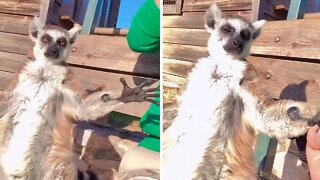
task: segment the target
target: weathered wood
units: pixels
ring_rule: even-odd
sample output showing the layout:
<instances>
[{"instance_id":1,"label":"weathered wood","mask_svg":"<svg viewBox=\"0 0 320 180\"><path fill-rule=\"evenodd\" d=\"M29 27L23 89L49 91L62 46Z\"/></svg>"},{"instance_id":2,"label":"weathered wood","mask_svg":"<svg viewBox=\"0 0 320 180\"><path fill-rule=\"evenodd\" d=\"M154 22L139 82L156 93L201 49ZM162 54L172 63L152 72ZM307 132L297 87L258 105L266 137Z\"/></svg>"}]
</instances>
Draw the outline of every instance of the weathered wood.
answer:
<instances>
[{"instance_id":1,"label":"weathered wood","mask_svg":"<svg viewBox=\"0 0 320 180\"><path fill-rule=\"evenodd\" d=\"M11 72L13 73L17 71L25 62L29 61L29 60L26 55L22 55L13 53L1 52L0 50L0 70L3 71Z\"/></svg>"},{"instance_id":2,"label":"weathered wood","mask_svg":"<svg viewBox=\"0 0 320 180\"><path fill-rule=\"evenodd\" d=\"M105 88L112 92L116 95L120 95L122 89L122 85L119 81L120 77L124 77L128 82L130 86L134 85L138 85L147 79L146 78L127 75L122 74L118 74L106 72L97 71L74 67L71 68L75 75L75 77L82 87L86 89L93 89L101 85L105 85ZM135 116L140 117L146 112L150 105L150 103L129 103L115 110L115 111ZM0 71L0 90L4 90L9 83L13 77L14 73L8 72ZM158 83L154 83L153 86L151 87L156 87ZM158 80L154 79L154 82Z\"/></svg>"},{"instance_id":3,"label":"weathered wood","mask_svg":"<svg viewBox=\"0 0 320 180\"><path fill-rule=\"evenodd\" d=\"M210 35L205 29L193 29L175 28L163 28L163 42L169 43L180 44L198 46L207 46L208 39Z\"/></svg>"},{"instance_id":4,"label":"weathered wood","mask_svg":"<svg viewBox=\"0 0 320 180\"><path fill-rule=\"evenodd\" d=\"M182 0L176 0L169 2L167 1L163 3L163 14L167 15L168 14L176 14L174 15L181 14L182 12Z\"/></svg>"},{"instance_id":5,"label":"weathered wood","mask_svg":"<svg viewBox=\"0 0 320 180\"><path fill-rule=\"evenodd\" d=\"M163 63L163 72L167 74L173 75L181 77L187 77L189 73L194 65L194 63L190 62L183 61L171 59L164 58L162 61Z\"/></svg>"},{"instance_id":6,"label":"weathered wood","mask_svg":"<svg viewBox=\"0 0 320 180\"><path fill-rule=\"evenodd\" d=\"M320 93L318 90L320 87L319 75L320 69L320 64L316 63L312 63L300 61L296 61L272 58L257 57L251 56L247 59L257 70L263 74L262 81L266 84L266 88L268 92L272 97L277 98L288 99L292 99L300 101L306 101L314 105L320 104ZM185 78L191 70L195 63L188 62L172 59L164 59L163 67L164 77L165 81L170 81L170 78L164 76L168 76L174 79ZM305 79L310 83L304 84Z\"/></svg>"},{"instance_id":7,"label":"weathered wood","mask_svg":"<svg viewBox=\"0 0 320 180\"><path fill-rule=\"evenodd\" d=\"M180 16L163 16L163 27L168 28L185 28L200 29L204 29L204 20L205 12L187 12ZM249 19L251 11L226 11L224 13L227 15L238 16L245 17L243 18Z\"/></svg>"},{"instance_id":8,"label":"weathered wood","mask_svg":"<svg viewBox=\"0 0 320 180\"><path fill-rule=\"evenodd\" d=\"M195 46L185 45L173 44L167 43L163 43L163 57L166 58L173 59L177 59L181 60L194 62L198 61L199 58L205 57L208 55L206 47Z\"/></svg>"},{"instance_id":9,"label":"weathered wood","mask_svg":"<svg viewBox=\"0 0 320 180\"><path fill-rule=\"evenodd\" d=\"M280 21L267 22L263 28L262 34L257 40L252 47L251 51L253 54L257 54L272 55L290 57L305 58L316 59L320 59L320 50L319 52L320 44L317 42L320 37L320 21L312 19L307 20ZM311 28L305 28L307 27L313 27Z\"/></svg>"},{"instance_id":10,"label":"weathered wood","mask_svg":"<svg viewBox=\"0 0 320 180\"><path fill-rule=\"evenodd\" d=\"M53 15L53 11L52 7L54 3L54 1L40 0L39 4L41 1L39 16L40 21L44 24L46 24L50 23L51 20Z\"/></svg>"},{"instance_id":11,"label":"weathered wood","mask_svg":"<svg viewBox=\"0 0 320 180\"><path fill-rule=\"evenodd\" d=\"M252 1L250 0L239 0L235 1L223 0L216 0L213 2L216 2L222 10L251 10L252 6ZM210 5L211 5L213 1L212 0L195 0L197 1L191 0L185 0L183 6L183 12L188 11L203 11L207 10Z\"/></svg>"},{"instance_id":12,"label":"weathered wood","mask_svg":"<svg viewBox=\"0 0 320 180\"><path fill-rule=\"evenodd\" d=\"M104 36L92 35L88 36L84 35L80 35L76 42L74 46L74 51L70 54L70 58L69 63L74 64L102 68L144 75L155 76L159 77L160 71L160 58L159 53L151 54L142 54L136 53L130 50L127 44L126 37L114 36Z\"/></svg>"},{"instance_id":13,"label":"weathered wood","mask_svg":"<svg viewBox=\"0 0 320 180\"><path fill-rule=\"evenodd\" d=\"M320 19L320 13L305 13L304 18L305 19Z\"/></svg>"},{"instance_id":14,"label":"weathered wood","mask_svg":"<svg viewBox=\"0 0 320 180\"><path fill-rule=\"evenodd\" d=\"M28 26L32 19L31 17L22 15L14 15L10 14L0 13L0 32L5 32L19 34L24 34L24 35L28 34Z\"/></svg>"},{"instance_id":15,"label":"weathered wood","mask_svg":"<svg viewBox=\"0 0 320 180\"><path fill-rule=\"evenodd\" d=\"M252 46L251 51L253 54L270 55L301 58L320 59L320 50L319 52L320 44L317 42L320 37L320 22L314 19L303 19L305 20L283 21L277 21L267 22L263 28L262 32L260 36ZM168 42L172 43L190 45L202 46L206 46L207 42L206 37L208 37L208 33L204 30L198 29L192 29L164 28L164 42ZM304 28L306 27L314 27L312 28Z\"/></svg>"},{"instance_id":16,"label":"weathered wood","mask_svg":"<svg viewBox=\"0 0 320 180\"><path fill-rule=\"evenodd\" d=\"M0 12L4 13L13 14L25 15L32 16L39 15L40 4L40 0L0 0Z\"/></svg>"},{"instance_id":17,"label":"weathered wood","mask_svg":"<svg viewBox=\"0 0 320 180\"><path fill-rule=\"evenodd\" d=\"M32 41L30 40L28 36L22 35L13 34L9 33L4 33L0 32L0 40L1 38L0 45L0 51L10 52L14 53L23 54L27 54L29 49L31 49L32 45Z\"/></svg>"},{"instance_id":18,"label":"weathered wood","mask_svg":"<svg viewBox=\"0 0 320 180\"><path fill-rule=\"evenodd\" d=\"M177 86L181 86L182 85L186 82L186 78L181 77L165 73L163 73L163 80L164 82L168 82L176 84Z\"/></svg>"},{"instance_id":19,"label":"weathered wood","mask_svg":"<svg viewBox=\"0 0 320 180\"><path fill-rule=\"evenodd\" d=\"M250 18L252 22L257 21L259 19L260 5L261 0L253 0L252 3L252 5L251 18ZM260 10L263 11L263 9Z\"/></svg>"},{"instance_id":20,"label":"weathered wood","mask_svg":"<svg viewBox=\"0 0 320 180\"><path fill-rule=\"evenodd\" d=\"M112 36L116 35L125 36L128 34L128 29L112 28L102 28L96 27L94 30L94 34L101 35L107 35Z\"/></svg>"}]
</instances>

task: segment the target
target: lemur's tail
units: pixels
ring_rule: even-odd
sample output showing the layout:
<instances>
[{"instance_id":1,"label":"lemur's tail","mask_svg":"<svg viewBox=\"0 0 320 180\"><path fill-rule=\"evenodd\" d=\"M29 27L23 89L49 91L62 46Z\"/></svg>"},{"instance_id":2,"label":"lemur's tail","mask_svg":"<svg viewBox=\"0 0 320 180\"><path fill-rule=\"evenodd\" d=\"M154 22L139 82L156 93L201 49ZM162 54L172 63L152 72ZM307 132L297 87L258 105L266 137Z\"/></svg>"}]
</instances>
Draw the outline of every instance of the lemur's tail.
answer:
<instances>
[{"instance_id":1,"label":"lemur's tail","mask_svg":"<svg viewBox=\"0 0 320 180\"><path fill-rule=\"evenodd\" d=\"M78 171L78 180L99 180L97 174L91 171L88 171L84 172Z\"/></svg>"}]
</instances>

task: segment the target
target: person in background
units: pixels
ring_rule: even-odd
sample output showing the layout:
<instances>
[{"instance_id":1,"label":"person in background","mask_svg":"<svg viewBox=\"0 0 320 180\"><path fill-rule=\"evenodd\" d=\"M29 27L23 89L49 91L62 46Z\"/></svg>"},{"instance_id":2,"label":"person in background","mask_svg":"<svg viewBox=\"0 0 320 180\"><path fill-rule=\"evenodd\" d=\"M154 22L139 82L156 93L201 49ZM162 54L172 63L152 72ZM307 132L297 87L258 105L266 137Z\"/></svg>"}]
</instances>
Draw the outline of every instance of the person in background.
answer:
<instances>
[{"instance_id":1,"label":"person in background","mask_svg":"<svg viewBox=\"0 0 320 180\"><path fill-rule=\"evenodd\" d=\"M119 180L140 179L160 179L160 109L160 105L151 104L149 109L140 120L140 127L144 133L149 135L139 143L139 146L131 150L125 154L121 161L119 169ZM160 0L146 0L135 16L133 20L127 36L128 44L131 50L143 53L152 53L160 50ZM160 98L153 99L160 104ZM156 92L160 95L160 91Z\"/></svg>"},{"instance_id":2,"label":"person in background","mask_svg":"<svg viewBox=\"0 0 320 180\"><path fill-rule=\"evenodd\" d=\"M319 126L316 125L310 129L307 135L307 141L306 154L309 168L310 174L312 180L320 180L320 137Z\"/></svg>"}]
</instances>

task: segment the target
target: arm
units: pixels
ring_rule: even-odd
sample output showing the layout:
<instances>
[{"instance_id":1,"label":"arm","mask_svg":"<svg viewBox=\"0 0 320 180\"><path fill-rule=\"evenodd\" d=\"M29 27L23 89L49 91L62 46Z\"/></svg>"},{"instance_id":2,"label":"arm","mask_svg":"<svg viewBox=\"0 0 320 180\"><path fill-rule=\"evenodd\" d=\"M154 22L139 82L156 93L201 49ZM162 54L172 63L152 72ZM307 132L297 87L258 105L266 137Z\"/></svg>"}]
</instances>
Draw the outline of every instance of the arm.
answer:
<instances>
[{"instance_id":1,"label":"arm","mask_svg":"<svg viewBox=\"0 0 320 180\"><path fill-rule=\"evenodd\" d=\"M309 131L307 137L307 142L306 153L309 167L311 179L314 180L320 179L320 173L318 172L320 167L320 140L319 127L317 126L313 126Z\"/></svg>"},{"instance_id":2,"label":"arm","mask_svg":"<svg viewBox=\"0 0 320 180\"><path fill-rule=\"evenodd\" d=\"M138 52L149 53L158 51L160 48L160 10L156 3L160 4L160 2L159 1L155 2L154 0L146 0L146 1L136 14L132 21L130 29L128 33L127 39L129 47L134 51Z\"/></svg>"},{"instance_id":3,"label":"arm","mask_svg":"<svg viewBox=\"0 0 320 180\"><path fill-rule=\"evenodd\" d=\"M265 90L263 82L260 78L259 80L259 76L253 68L249 66L244 74L244 78L240 83L242 91L241 95L245 105L245 115L251 122L252 126L256 127L259 131L273 137L281 138L286 137L292 137L301 135L307 132L308 127L315 123L319 120L319 115L320 113L319 108L314 107L304 102L300 102L289 100L276 100L272 98L266 93L266 88Z\"/></svg>"},{"instance_id":4,"label":"arm","mask_svg":"<svg viewBox=\"0 0 320 180\"><path fill-rule=\"evenodd\" d=\"M95 120L106 115L116 108L120 106L125 103L134 102L143 102L145 101L153 103L153 100L149 98L157 96L154 92L159 89L155 88L144 88L147 86L151 85L151 81L147 81L138 86L134 88L130 88L127 84L125 80L121 78L120 80L124 87L122 93L120 97L113 97L106 91L102 88L84 95L82 95L76 91L71 89L73 88L70 85L64 94L64 111L75 120Z\"/></svg>"}]
</instances>

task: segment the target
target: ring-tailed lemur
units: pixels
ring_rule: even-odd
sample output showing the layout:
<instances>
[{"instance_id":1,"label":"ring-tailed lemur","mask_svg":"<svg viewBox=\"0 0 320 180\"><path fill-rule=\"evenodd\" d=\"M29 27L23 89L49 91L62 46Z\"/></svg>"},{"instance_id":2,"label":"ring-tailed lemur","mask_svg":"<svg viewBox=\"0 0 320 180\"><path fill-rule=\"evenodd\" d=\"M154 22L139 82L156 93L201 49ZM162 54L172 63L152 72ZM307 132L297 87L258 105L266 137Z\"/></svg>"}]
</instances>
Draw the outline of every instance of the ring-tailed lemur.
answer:
<instances>
[{"instance_id":1,"label":"ring-tailed lemur","mask_svg":"<svg viewBox=\"0 0 320 180\"><path fill-rule=\"evenodd\" d=\"M31 38L35 44L33 49L35 60L29 62L23 67L9 87L7 91L2 94L0 98L0 151L1 179L16 180L73 180L83 178L89 174L78 174L75 162L75 158L72 151L72 140L71 130L73 121L82 120L94 120L105 115L115 108L127 102L138 102L147 101L152 102L151 97L156 96L153 92L157 90L156 88L147 88L151 83L148 81L133 89L129 87L124 79L119 79L124 87L121 97L114 97L102 88L90 93L84 93L79 89L71 71L66 64L72 44L74 43L77 35L80 30L80 26L76 26L68 31L56 26L43 26L37 17L31 24L29 29Z\"/></svg>"},{"instance_id":2,"label":"ring-tailed lemur","mask_svg":"<svg viewBox=\"0 0 320 180\"><path fill-rule=\"evenodd\" d=\"M298 102L287 100L275 100L266 94L263 82L259 78L258 74L247 60L252 42L259 36L264 20L258 21L252 24L240 17L230 17L223 15L217 5L213 4L207 11L205 17L205 27L211 35L208 41L209 56L199 60L189 75L187 87L181 96L178 110L178 114L173 123L164 133L164 162L163 166L164 180L181 179L185 180L196 179L210 180L217 179L223 179L248 180L257 179L257 174L253 156L253 148L256 133L260 132L276 138L292 137L306 133L308 127L319 120L319 109L302 102Z\"/></svg>"}]
</instances>

